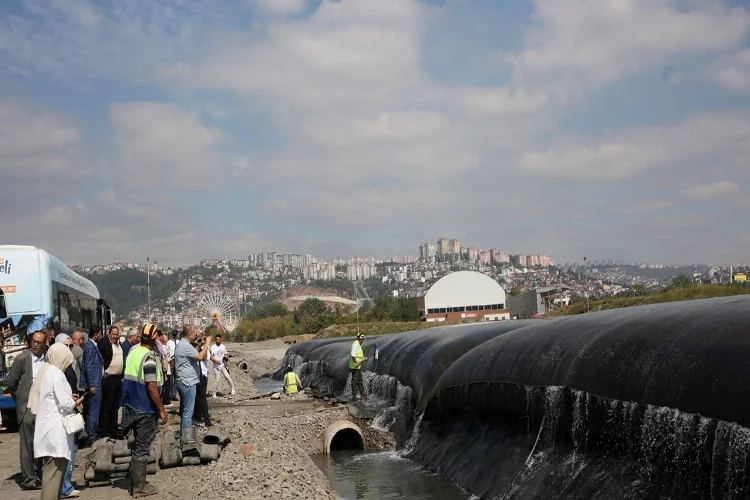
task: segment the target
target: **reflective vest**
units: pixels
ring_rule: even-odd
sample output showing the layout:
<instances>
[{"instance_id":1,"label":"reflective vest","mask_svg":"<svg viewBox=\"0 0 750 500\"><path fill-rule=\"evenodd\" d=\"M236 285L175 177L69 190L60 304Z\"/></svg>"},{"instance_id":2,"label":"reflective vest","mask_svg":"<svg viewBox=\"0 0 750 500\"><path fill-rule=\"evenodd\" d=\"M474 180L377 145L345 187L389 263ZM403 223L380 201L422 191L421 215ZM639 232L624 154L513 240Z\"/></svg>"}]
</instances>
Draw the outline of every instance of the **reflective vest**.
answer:
<instances>
[{"instance_id":1,"label":"reflective vest","mask_svg":"<svg viewBox=\"0 0 750 500\"><path fill-rule=\"evenodd\" d=\"M149 359L153 359L156 367L156 384L159 389L162 385L162 380L161 365L156 358L156 355L149 349L143 346L139 346L128 353L123 379L121 404L126 405L140 412L144 413L153 414L157 412L157 408L151 399L148 392L145 379L144 368L145 361Z\"/></svg>"},{"instance_id":2,"label":"reflective vest","mask_svg":"<svg viewBox=\"0 0 750 500\"><path fill-rule=\"evenodd\" d=\"M284 382L284 386L286 394L296 394L299 389L299 384L297 376L294 372L290 372L285 375Z\"/></svg>"},{"instance_id":3,"label":"reflective vest","mask_svg":"<svg viewBox=\"0 0 750 500\"><path fill-rule=\"evenodd\" d=\"M356 346L356 356L355 354L356 362L351 359L351 352L350 350L349 367L351 369L362 369L362 362L365 358L364 353L362 347L356 339L353 344L353 350Z\"/></svg>"}]
</instances>

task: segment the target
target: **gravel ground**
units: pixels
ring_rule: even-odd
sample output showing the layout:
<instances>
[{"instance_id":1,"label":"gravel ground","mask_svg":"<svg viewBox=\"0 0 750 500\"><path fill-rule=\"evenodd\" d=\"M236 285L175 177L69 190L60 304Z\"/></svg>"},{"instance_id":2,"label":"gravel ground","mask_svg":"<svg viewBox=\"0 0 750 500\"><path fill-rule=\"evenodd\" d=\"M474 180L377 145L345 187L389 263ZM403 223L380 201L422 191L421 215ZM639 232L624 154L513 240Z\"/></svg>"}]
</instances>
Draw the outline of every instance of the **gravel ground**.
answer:
<instances>
[{"instance_id":1,"label":"gravel ground","mask_svg":"<svg viewBox=\"0 0 750 500\"><path fill-rule=\"evenodd\" d=\"M338 407L328 408L304 395L272 401L267 398L252 400L258 393L251 379L277 369L286 348L280 340L250 344L227 344L231 356L230 372L238 391L236 395L208 399L213 421L228 430L232 440L224 450L219 460L208 465L160 470L148 480L159 489L159 495L150 498L201 499L208 500L230 498L261 499L337 499L323 475L307 455L320 452L323 432L328 423L335 418L346 418L346 408ZM17 485L15 479L18 472L18 433L5 432L0 434L0 497L27 500L39 498L39 492L23 492ZM127 480L120 480L112 487L84 489L79 498L117 500L130 498L127 492ZM82 487L87 450L80 450L72 478ZM250 366L249 375L236 368L240 360L246 360ZM176 415L171 415L169 426L180 423ZM213 390L213 379L209 377L209 391ZM224 382L219 392L228 390Z\"/></svg>"}]
</instances>

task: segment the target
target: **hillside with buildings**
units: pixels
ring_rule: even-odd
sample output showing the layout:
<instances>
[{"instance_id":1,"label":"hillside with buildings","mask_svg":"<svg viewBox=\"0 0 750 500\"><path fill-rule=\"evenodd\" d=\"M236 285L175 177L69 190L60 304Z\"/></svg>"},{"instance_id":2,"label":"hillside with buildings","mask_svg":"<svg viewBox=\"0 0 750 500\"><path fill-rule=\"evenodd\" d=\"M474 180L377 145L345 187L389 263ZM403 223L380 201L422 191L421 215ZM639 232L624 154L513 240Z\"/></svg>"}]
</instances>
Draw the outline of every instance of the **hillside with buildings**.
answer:
<instances>
[{"instance_id":1,"label":"hillside with buildings","mask_svg":"<svg viewBox=\"0 0 750 500\"><path fill-rule=\"evenodd\" d=\"M588 296L590 300L627 294L655 292L669 286L674 277L684 275L693 283L710 284L727 284L747 277L743 267L723 265L668 265L608 260L588 260L583 263L556 264L545 254L514 254L496 249L485 250L474 247L461 247L458 240L439 239L436 245L424 243L418 247L418 256L397 256L382 260L371 256L346 259L320 259L308 254L265 252L250 255L245 259L205 259L193 265L167 266L154 262L75 266L76 270L94 281L120 318L134 324L150 320L171 329L186 323L205 324L206 313L196 306L209 293L220 293L233 303L238 319L245 318L250 308L278 300L293 310L310 297L321 298L333 309L338 303L344 312L352 310L357 303L370 307L379 297L420 298L442 277L458 271L469 270L484 274L501 285L508 295L507 307L524 300L523 314L511 314L520 317L533 317ZM151 283L151 304L147 303L146 282L149 274Z\"/></svg>"}]
</instances>

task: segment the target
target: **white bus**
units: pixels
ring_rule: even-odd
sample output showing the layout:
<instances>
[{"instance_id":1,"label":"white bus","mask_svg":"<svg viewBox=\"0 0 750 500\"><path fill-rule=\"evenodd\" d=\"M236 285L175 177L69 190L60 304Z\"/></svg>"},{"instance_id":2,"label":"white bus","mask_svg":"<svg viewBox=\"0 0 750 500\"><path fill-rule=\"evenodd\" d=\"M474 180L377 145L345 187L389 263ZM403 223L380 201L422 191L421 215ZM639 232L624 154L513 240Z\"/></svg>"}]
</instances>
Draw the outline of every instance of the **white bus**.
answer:
<instances>
[{"instance_id":1,"label":"white bus","mask_svg":"<svg viewBox=\"0 0 750 500\"><path fill-rule=\"evenodd\" d=\"M26 347L26 336L38 330L53 327L56 334L71 333L78 328L87 335L92 326L98 325L104 328L112 324L112 311L101 297L97 288L92 282L72 271L59 260L45 251L31 246L0 245L0 331L8 369L14 357Z\"/></svg>"}]
</instances>

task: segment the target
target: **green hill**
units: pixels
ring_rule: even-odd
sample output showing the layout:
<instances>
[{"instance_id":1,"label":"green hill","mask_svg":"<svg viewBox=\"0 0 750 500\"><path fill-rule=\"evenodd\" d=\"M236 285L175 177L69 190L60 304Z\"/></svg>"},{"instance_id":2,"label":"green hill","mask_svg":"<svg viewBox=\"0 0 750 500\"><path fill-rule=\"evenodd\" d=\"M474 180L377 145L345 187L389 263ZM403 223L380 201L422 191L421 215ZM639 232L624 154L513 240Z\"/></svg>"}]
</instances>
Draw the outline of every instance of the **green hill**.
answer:
<instances>
[{"instance_id":1,"label":"green hill","mask_svg":"<svg viewBox=\"0 0 750 500\"><path fill-rule=\"evenodd\" d=\"M87 275L86 277L96 285L104 299L109 303L116 315L120 318L139 308L147 302L147 274L133 269L123 269L107 273ZM167 298L179 289L180 283L177 276L151 275L150 280L152 301Z\"/></svg>"},{"instance_id":2,"label":"green hill","mask_svg":"<svg viewBox=\"0 0 750 500\"><path fill-rule=\"evenodd\" d=\"M726 285L703 285L701 286L692 286L681 288L668 288L656 293L633 297L621 297L615 296L590 301L589 307L591 312L605 310L643 305L708 298L750 294L750 286ZM560 316L582 314L587 312L587 306L585 301L579 301L573 304L549 312L544 316Z\"/></svg>"}]
</instances>

